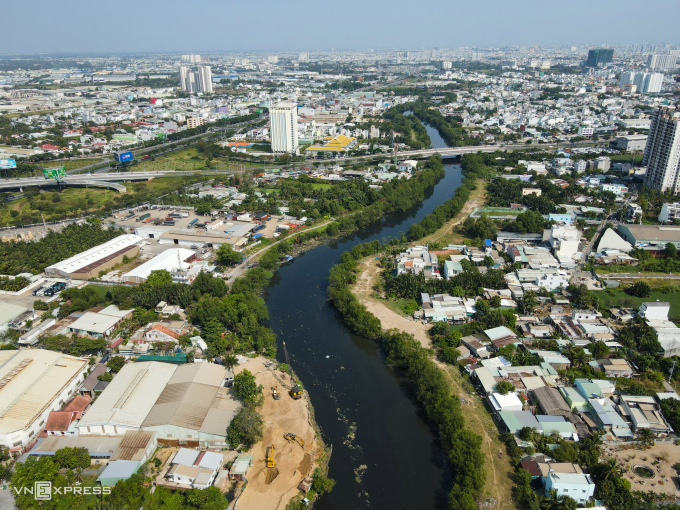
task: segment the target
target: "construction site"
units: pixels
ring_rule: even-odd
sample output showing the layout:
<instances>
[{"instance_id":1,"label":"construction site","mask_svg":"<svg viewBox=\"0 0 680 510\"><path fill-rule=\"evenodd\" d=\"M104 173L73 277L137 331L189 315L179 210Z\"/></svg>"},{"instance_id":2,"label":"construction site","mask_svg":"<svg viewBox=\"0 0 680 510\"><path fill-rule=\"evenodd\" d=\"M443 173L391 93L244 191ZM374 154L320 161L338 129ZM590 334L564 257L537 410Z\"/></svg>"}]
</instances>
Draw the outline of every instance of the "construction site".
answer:
<instances>
[{"instance_id":1,"label":"construction site","mask_svg":"<svg viewBox=\"0 0 680 510\"><path fill-rule=\"evenodd\" d=\"M305 486L311 479L312 473L324 453L324 444L320 441L310 410L311 406L305 392L294 384L289 376L283 372L275 369L264 357L239 359L240 365L233 370L236 374L245 369L249 370L255 377L257 384L263 386L264 403L259 410L264 423L262 440L254 445L248 453L253 458L252 466L248 472L246 484L240 484L235 494L239 510L253 510L270 509L284 510L291 499L300 493L300 485Z\"/></svg>"}]
</instances>

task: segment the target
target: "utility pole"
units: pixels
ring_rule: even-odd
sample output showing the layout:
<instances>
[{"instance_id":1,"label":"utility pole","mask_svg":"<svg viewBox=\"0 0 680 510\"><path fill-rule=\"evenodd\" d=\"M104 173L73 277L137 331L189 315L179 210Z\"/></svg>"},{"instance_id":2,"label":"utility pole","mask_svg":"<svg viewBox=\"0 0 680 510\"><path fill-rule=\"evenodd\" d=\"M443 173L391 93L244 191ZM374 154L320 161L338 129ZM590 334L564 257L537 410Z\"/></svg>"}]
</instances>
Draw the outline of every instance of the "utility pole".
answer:
<instances>
[{"instance_id":1,"label":"utility pole","mask_svg":"<svg viewBox=\"0 0 680 510\"><path fill-rule=\"evenodd\" d=\"M669 385L671 382L671 381L673 373L676 363L675 359L672 363L672 366L670 370L670 373L668 381Z\"/></svg>"}]
</instances>

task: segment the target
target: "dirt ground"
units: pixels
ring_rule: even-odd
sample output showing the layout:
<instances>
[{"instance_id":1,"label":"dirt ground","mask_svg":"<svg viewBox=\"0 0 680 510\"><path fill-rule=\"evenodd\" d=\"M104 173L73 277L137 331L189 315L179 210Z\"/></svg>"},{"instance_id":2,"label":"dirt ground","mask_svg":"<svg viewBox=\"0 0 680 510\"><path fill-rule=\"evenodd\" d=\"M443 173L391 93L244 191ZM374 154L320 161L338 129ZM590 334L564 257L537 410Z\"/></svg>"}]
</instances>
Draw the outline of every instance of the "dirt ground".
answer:
<instances>
[{"instance_id":1,"label":"dirt ground","mask_svg":"<svg viewBox=\"0 0 680 510\"><path fill-rule=\"evenodd\" d=\"M423 324L419 321L415 321L411 318L403 316L393 311L389 308L381 301L373 297L373 286L377 281L380 271L376 261L373 257L363 261L359 266L360 273L352 290L362 304L366 306L368 310L381 320L382 328L389 329L395 328L413 334L423 347L430 348L431 344L427 332L431 326Z\"/></svg>"},{"instance_id":2,"label":"dirt ground","mask_svg":"<svg viewBox=\"0 0 680 510\"><path fill-rule=\"evenodd\" d=\"M486 182L479 178L476 182L477 186L476 190L472 191L470 198L456 216L447 222L438 230L423 239L423 242L432 241L445 241L449 243L458 242L462 240L461 236L453 231L454 227L462 223L474 210L483 206L486 200Z\"/></svg>"},{"instance_id":3,"label":"dirt ground","mask_svg":"<svg viewBox=\"0 0 680 510\"><path fill-rule=\"evenodd\" d=\"M254 457L252 468L248 472L248 485L238 501L238 510L284 510L290 499L299 493L298 485L305 478L311 475L322 452L322 446L317 439L310 415L307 394L300 400L294 400L288 395L289 381L282 372L273 370L264 366L265 358L239 358L240 364L234 370L235 374L247 369L256 376L257 383L263 385L265 398L264 404L260 411L264 420L264 440L255 445L248 453ZM272 445L276 448L274 457L279 474L268 486L265 482L268 469L265 464L267 448ZM282 437L287 433L294 433L304 441L304 448L296 442L290 444ZM272 397L272 388L277 384L281 399L276 401Z\"/></svg>"},{"instance_id":4,"label":"dirt ground","mask_svg":"<svg viewBox=\"0 0 680 510\"><path fill-rule=\"evenodd\" d=\"M516 506L512 498L513 476L513 469L505 452L505 447L500 440L498 430L480 397L475 393L466 391L463 379L457 369L435 360L440 369L447 375L452 391L460 397L466 426L482 436L483 440L487 478L484 498L491 498L495 504L493 508L499 510L515 510ZM360 273L352 290L362 304L381 321L382 327L386 329L395 328L413 334L423 347L430 348L432 346L427 332L431 325L411 320L389 308L384 302L373 297L373 286L378 279L380 270L374 257L365 260L359 265Z\"/></svg>"},{"instance_id":5,"label":"dirt ground","mask_svg":"<svg viewBox=\"0 0 680 510\"><path fill-rule=\"evenodd\" d=\"M648 447L633 445L623 447L604 445L602 460L607 460L613 457L618 459L619 463L626 471L623 476L631 482L632 490L645 491L651 491L657 494L666 494L673 497L680 496L679 487L676 483L677 479L676 471L671 467L680 461L680 449L672 443L658 443L654 446ZM642 478L633 472L633 468L638 465L643 465L652 469L655 474L654 478L648 479ZM664 453L668 454L666 460L661 460L659 456ZM658 460L658 465L652 464Z\"/></svg>"}]
</instances>

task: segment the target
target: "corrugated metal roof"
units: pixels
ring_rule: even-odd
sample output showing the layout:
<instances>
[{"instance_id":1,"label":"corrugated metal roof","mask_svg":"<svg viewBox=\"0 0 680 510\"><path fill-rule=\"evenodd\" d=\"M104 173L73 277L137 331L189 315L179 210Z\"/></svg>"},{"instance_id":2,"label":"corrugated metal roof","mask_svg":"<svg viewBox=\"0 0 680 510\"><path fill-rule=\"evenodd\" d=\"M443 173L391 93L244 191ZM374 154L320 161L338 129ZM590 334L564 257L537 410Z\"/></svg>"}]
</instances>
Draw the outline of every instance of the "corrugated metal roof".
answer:
<instances>
[{"instance_id":1,"label":"corrugated metal roof","mask_svg":"<svg viewBox=\"0 0 680 510\"><path fill-rule=\"evenodd\" d=\"M57 352L38 349L0 351L0 433L5 434L27 429L31 424L61 393L66 387L86 369L87 361Z\"/></svg>"}]
</instances>

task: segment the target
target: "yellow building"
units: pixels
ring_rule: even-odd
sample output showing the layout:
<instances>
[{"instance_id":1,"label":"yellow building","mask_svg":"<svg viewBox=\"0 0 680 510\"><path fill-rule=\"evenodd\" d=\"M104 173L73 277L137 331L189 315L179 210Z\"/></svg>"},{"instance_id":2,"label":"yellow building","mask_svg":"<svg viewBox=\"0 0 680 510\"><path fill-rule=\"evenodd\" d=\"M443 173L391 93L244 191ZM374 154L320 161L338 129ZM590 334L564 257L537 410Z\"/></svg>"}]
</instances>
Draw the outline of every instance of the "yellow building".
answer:
<instances>
[{"instance_id":1,"label":"yellow building","mask_svg":"<svg viewBox=\"0 0 680 510\"><path fill-rule=\"evenodd\" d=\"M200 126L203 124L203 120L199 117L189 117L186 122L188 128L195 128Z\"/></svg>"},{"instance_id":2,"label":"yellow building","mask_svg":"<svg viewBox=\"0 0 680 510\"><path fill-rule=\"evenodd\" d=\"M344 135L338 135L336 136L329 136L324 138L323 145L313 145L306 149L306 152L317 152L321 153L326 152L346 152L352 149L356 143L356 139L352 137L348 137Z\"/></svg>"}]
</instances>

